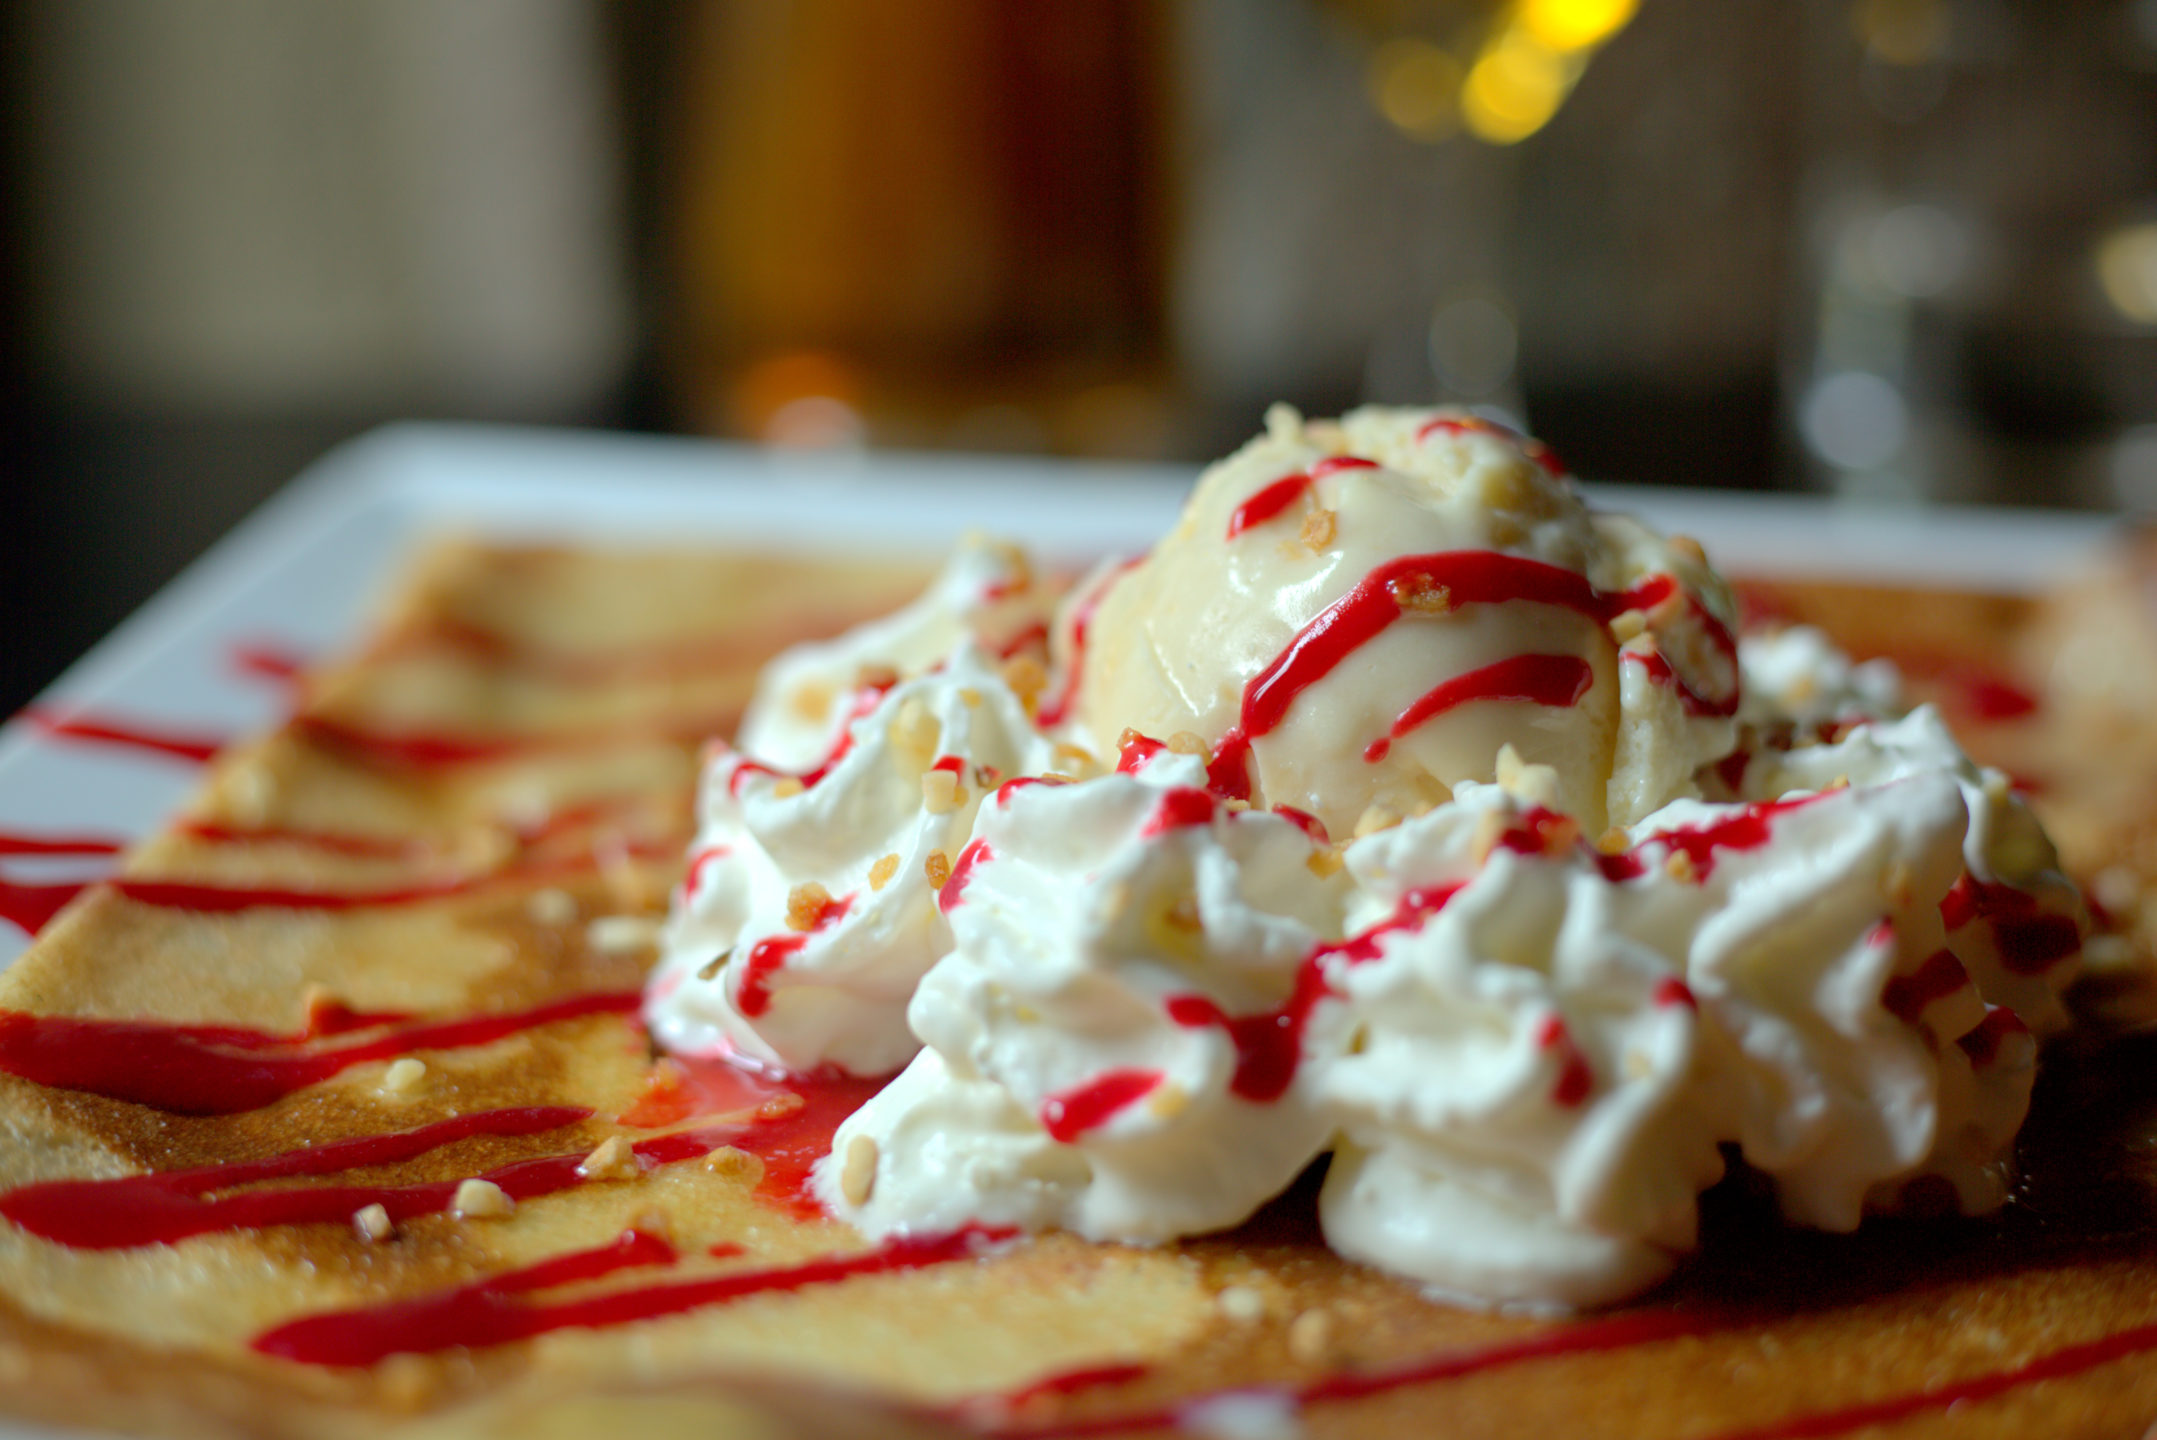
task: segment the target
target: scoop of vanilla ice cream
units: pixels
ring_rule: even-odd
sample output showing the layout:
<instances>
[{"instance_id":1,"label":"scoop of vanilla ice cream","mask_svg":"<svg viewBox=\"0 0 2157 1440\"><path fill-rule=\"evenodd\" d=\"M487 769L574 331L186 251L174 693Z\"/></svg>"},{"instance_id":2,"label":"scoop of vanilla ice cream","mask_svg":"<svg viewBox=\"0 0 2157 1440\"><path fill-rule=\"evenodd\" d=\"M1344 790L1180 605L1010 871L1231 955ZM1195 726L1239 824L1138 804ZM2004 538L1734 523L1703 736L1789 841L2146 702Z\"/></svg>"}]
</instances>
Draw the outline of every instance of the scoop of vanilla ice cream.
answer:
<instances>
[{"instance_id":1,"label":"scoop of vanilla ice cream","mask_svg":"<svg viewBox=\"0 0 2157 1440\"><path fill-rule=\"evenodd\" d=\"M1695 771L1732 748L1737 687L1730 598L1690 544L1667 542L1629 519L1591 513L1533 444L1474 416L1370 408L1314 424L1276 406L1267 433L1204 474L1174 531L1095 600L1078 663L1076 718L1102 748L1128 727L1158 739L1186 732L1210 747L1217 786L1313 814L1343 835L1369 812L1399 818L1444 802L1461 780L1491 780L1501 745L1557 772L1562 808L1596 833L1689 793Z\"/></svg>"}]
</instances>

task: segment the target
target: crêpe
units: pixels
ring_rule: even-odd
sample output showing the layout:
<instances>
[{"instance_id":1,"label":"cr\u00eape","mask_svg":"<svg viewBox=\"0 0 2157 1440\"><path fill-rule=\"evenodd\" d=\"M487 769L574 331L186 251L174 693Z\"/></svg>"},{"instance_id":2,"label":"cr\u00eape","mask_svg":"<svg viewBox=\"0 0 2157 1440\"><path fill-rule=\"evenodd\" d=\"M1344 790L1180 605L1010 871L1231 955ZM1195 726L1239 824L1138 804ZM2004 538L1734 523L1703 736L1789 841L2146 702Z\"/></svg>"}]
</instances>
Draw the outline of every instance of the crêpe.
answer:
<instances>
[{"instance_id":1,"label":"cr\u00eape","mask_svg":"<svg viewBox=\"0 0 2157 1440\"><path fill-rule=\"evenodd\" d=\"M1013 1433L1827 1435L1883 1424L1907 1434L2139 1435L2157 1412L2156 1044L2093 1031L2047 1057L2017 1201L1997 1219L1875 1221L1854 1237L1792 1232L1739 1175L1710 1196L1704 1250L1667 1288L1619 1311L1570 1319L1465 1312L1333 1256L1317 1239L1307 1180L1238 1232L1156 1250L977 1234L871 1247L804 1201L799 1174L857 1086L720 1076L655 1057L632 1009L689 831L690 786L704 737L730 732L760 663L781 646L889 608L921 578L912 571L716 554L580 552L453 545L423 557L364 648L308 677L290 724L219 759L187 815L61 916L1 981L0 1408L20 1416L157 1433L582 1433L599 1424L708 1434ZM2038 676L2006 667L2034 612L2013 598L1786 585L1754 593L1764 615L1820 619L1862 652L1900 654L1984 754L2022 776L2065 837L2103 789L2085 776ZM2107 942L2091 1002L2104 1016L2133 1015L2146 958L2127 935ZM2067 845L2082 876L2140 896L2142 847L2113 828L2110 849Z\"/></svg>"}]
</instances>

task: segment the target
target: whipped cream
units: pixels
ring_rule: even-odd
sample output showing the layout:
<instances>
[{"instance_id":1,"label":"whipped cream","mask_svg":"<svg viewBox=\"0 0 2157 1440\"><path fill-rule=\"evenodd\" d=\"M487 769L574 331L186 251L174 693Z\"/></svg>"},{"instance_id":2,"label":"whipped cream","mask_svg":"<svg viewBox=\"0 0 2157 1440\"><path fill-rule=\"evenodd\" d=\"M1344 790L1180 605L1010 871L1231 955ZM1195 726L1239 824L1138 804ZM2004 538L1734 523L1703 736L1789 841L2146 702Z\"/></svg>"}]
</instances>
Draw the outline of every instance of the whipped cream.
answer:
<instances>
[{"instance_id":1,"label":"whipped cream","mask_svg":"<svg viewBox=\"0 0 2157 1440\"><path fill-rule=\"evenodd\" d=\"M908 611L773 665L740 740L706 767L700 831L645 1011L663 1045L786 1070L904 1071L842 1126L814 1184L830 1210L875 1236L993 1223L1147 1244L1235 1225L1329 1152L1319 1218L1335 1249L1471 1302L1567 1307L1607 1304L1655 1283L1697 1242L1698 1200L1733 1152L1766 1179L1791 1221L1836 1231L1907 1203L1981 1213L2004 1200L2040 1036L2059 1028L2085 922L2045 837L2000 774L1972 765L1930 708L1904 713L1891 669L1850 663L1807 629L1732 642L1729 596L1691 546L1585 510L1524 441L1469 417L1378 410L1308 427L1290 417L1202 480L1181 525L1151 558L1082 581L1058 616L1009 550L972 544ZM1293 542L1261 533L1293 502L1335 509ZM1525 654L1569 684L1469 682ZM1466 698L1411 714L1434 687ZM1228 600L1257 615L1238 633Z\"/></svg>"}]
</instances>

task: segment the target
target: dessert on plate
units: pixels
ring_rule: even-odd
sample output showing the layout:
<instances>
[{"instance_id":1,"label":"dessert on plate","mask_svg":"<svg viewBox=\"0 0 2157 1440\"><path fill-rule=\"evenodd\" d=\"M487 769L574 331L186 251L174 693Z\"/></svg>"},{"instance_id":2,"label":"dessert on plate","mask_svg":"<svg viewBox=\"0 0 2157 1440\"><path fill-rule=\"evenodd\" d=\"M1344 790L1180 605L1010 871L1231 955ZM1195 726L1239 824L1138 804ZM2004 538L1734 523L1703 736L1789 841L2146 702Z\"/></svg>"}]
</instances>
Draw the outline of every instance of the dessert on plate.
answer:
<instances>
[{"instance_id":1,"label":"dessert on plate","mask_svg":"<svg viewBox=\"0 0 2157 1440\"><path fill-rule=\"evenodd\" d=\"M726 557L446 546L434 551L361 652L310 677L289 725L221 759L189 812L60 916L0 984L0 1395L15 1414L154 1430L493 1432L609 1421L748 1433L1295 1434L1494 1433L1839 1434L1867 1426L2135 1434L2157 1411L2157 1305L2140 1042L2116 1035L2147 953L2123 914L2139 861L2067 846L2066 872L2117 891L2089 916L2031 811L2073 835L2081 792L2041 782L2055 707L1970 706L1968 680L2044 688L1999 660L2040 630L2020 602L1763 588L1749 598L1781 623L1752 635L1696 546L1587 509L1535 444L1467 414L1378 411L1309 424L1289 413L1207 477L1152 555L1055 586L999 544L969 544L928 588L900 569ZM1908 710L1891 671L1842 659L1811 617L1876 650L1921 631ZM2015 778L1965 758L1942 715L1954 720Z\"/></svg>"}]
</instances>

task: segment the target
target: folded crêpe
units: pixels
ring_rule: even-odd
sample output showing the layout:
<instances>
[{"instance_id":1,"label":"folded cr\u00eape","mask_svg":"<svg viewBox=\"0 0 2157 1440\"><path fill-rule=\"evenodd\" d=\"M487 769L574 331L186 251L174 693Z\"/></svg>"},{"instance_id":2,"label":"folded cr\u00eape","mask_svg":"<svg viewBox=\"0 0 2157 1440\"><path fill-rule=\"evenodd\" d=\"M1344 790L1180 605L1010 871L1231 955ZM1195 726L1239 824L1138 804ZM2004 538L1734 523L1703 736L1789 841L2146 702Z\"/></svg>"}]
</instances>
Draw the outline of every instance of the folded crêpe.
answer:
<instances>
[{"instance_id":1,"label":"folded cr\u00eape","mask_svg":"<svg viewBox=\"0 0 2157 1440\"><path fill-rule=\"evenodd\" d=\"M290 724L219 759L187 813L57 919L0 984L0 1406L22 1418L168 1434L583 1433L598 1424L713 1434L1428 1434L1852 1434L1866 1424L2002 1436L2131 1434L2157 1412L2157 1238L2146 1146L2152 1053L2134 1040L2046 1055L2014 1198L1994 1220L1870 1222L1852 1236L1793 1231L1741 1180L1705 1197L1701 1257L1642 1300L1577 1319L1464 1309L1326 1248L1317 1232L1314 1172L1234 1231L1148 1247L974 1227L869 1240L813 1203L809 1173L870 1083L774 1078L660 1056L637 1018L660 918L684 878L692 786L706 737L730 733L762 662L784 646L888 610L921 584L919 573L731 555L581 552L449 545L424 558L363 650L307 679ZM2028 613L2018 602L1788 586L1771 597L1781 618L1856 616L1866 649L1909 647L1946 693L1967 668L1995 677ZM2045 707L1967 732L1980 750L2037 765L2053 716ZM2121 946L2104 977L2130 989L2138 957ZM2102 862L2140 877L2138 854Z\"/></svg>"}]
</instances>

